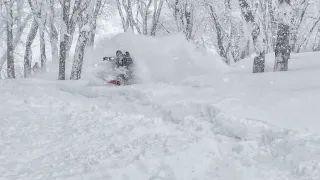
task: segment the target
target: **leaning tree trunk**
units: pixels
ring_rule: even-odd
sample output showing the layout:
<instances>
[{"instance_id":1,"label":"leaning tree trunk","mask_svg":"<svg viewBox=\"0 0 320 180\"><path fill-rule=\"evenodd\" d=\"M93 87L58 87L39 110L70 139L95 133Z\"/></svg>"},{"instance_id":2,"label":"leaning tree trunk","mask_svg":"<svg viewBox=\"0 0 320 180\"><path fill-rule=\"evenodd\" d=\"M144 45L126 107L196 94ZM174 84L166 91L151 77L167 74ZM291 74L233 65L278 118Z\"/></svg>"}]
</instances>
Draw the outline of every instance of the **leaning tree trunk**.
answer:
<instances>
[{"instance_id":1,"label":"leaning tree trunk","mask_svg":"<svg viewBox=\"0 0 320 180\"><path fill-rule=\"evenodd\" d=\"M7 28L7 75L9 79L15 78L15 74L14 59L13 53L14 49L13 42L13 21L12 2L7 2L9 3L7 7L7 12L8 16L7 25L6 24Z\"/></svg>"},{"instance_id":2,"label":"leaning tree trunk","mask_svg":"<svg viewBox=\"0 0 320 180\"><path fill-rule=\"evenodd\" d=\"M60 43L59 68L59 72L58 79L61 80L65 80L66 61L69 55L69 53L72 43L73 37L75 30L80 14L84 12L84 11L89 5L91 1L79 1L81 0L74 1L73 10L72 8L72 12L70 15L71 0L62 0L64 1L60 1L60 3L62 7L62 14L63 20L61 34Z\"/></svg>"},{"instance_id":3,"label":"leaning tree trunk","mask_svg":"<svg viewBox=\"0 0 320 180\"><path fill-rule=\"evenodd\" d=\"M30 13L23 21L23 22L20 27L16 31L13 43L13 51L19 43L22 35L26 26L28 23L28 22L32 17L32 13ZM7 59L8 50L7 52L7 49L6 52L1 56L0 61L0 71L2 70L3 66Z\"/></svg>"},{"instance_id":4,"label":"leaning tree trunk","mask_svg":"<svg viewBox=\"0 0 320 180\"><path fill-rule=\"evenodd\" d=\"M280 23L278 27L277 39L276 43L275 54L276 61L275 62L274 71L287 71L288 69L288 61L290 58L291 49L290 46L289 42L290 34L290 28L289 26L282 23Z\"/></svg>"},{"instance_id":5,"label":"leaning tree trunk","mask_svg":"<svg viewBox=\"0 0 320 180\"><path fill-rule=\"evenodd\" d=\"M223 44L223 36L221 26L217 19L217 16L215 12L214 11L214 7L212 5L208 5L210 10L210 16L214 25L216 31L217 41L219 55L223 58L225 62L228 62L227 52Z\"/></svg>"},{"instance_id":6,"label":"leaning tree trunk","mask_svg":"<svg viewBox=\"0 0 320 180\"><path fill-rule=\"evenodd\" d=\"M47 64L46 52L45 37L45 33L43 28L41 28L40 31L40 46L41 62L41 67L43 72L47 71L46 70L46 62Z\"/></svg>"},{"instance_id":7,"label":"leaning tree trunk","mask_svg":"<svg viewBox=\"0 0 320 180\"><path fill-rule=\"evenodd\" d=\"M243 15L250 28L253 42L254 48L257 55L258 56L254 57L253 69L253 73L260 73L264 72L265 66L265 55L266 53L262 43L266 40L260 36L260 28L257 22L255 22L255 17L254 19L253 13L246 0L239 0L239 4L241 8L242 15Z\"/></svg>"},{"instance_id":8,"label":"leaning tree trunk","mask_svg":"<svg viewBox=\"0 0 320 180\"><path fill-rule=\"evenodd\" d=\"M142 21L142 34L144 35L148 35L148 20L149 10L152 3L152 0L148 0L148 2L147 3L139 0L138 3L138 7L139 13L141 17Z\"/></svg>"},{"instance_id":9,"label":"leaning tree trunk","mask_svg":"<svg viewBox=\"0 0 320 180\"><path fill-rule=\"evenodd\" d=\"M78 38L75 51L74 60L71 73L70 79L73 80L79 80L81 77L82 68L84 55L85 51L86 43L87 45L88 36L88 32L84 30L85 31L81 31Z\"/></svg>"},{"instance_id":10,"label":"leaning tree trunk","mask_svg":"<svg viewBox=\"0 0 320 180\"><path fill-rule=\"evenodd\" d=\"M97 28L97 23L95 19L91 28L92 29L89 34L87 45L91 50L93 50L95 41L96 30Z\"/></svg>"},{"instance_id":11,"label":"leaning tree trunk","mask_svg":"<svg viewBox=\"0 0 320 180\"><path fill-rule=\"evenodd\" d=\"M49 33L51 48L52 63L57 65L59 53L58 50L58 32L54 21L55 17L54 4L54 0L50 0L50 6L49 21L49 25L50 29Z\"/></svg>"},{"instance_id":12,"label":"leaning tree trunk","mask_svg":"<svg viewBox=\"0 0 320 180\"><path fill-rule=\"evenodd\" d=\"M36 20L33 20L30 31L27 38L26 45L25 53L24 58L24 77L26 78L30 76L31 74L32 55L32 51L31 46L36 36L38 29L38 24Z\"/></svg>"},{"instance_id":13,"label":"leaning tree trunk","mask_svg":"<svg viewBox=\"0 0 320 180\"><path fill-rule=\"evenodd\" d=\"M152 24L151 28L150 33L151 36L155 36L156 35L157 27L158 25L161 12L164 1L165 0L160 0L159 4L158 5L156 0L154 3L155 3L154 6L154 11L152 20Z\"/></svg>"},{"instance_id":14,"label":"leaning tree trunk","mask_svg":"<svg viewBox=\"0 0 320 180\"><path fill-rule=\"evenodd\" d=\"M124 32L126 32L128 29L128 24L124 16L121 6L120 0L116 0L117 6L118 11L121 18L121 20Z\"/></svg>"},{"instance_id":15,"label":"leaning tree trunk","mask_svg":"<svg viewBox=\"0 0 320 180\"><path fill-rule=\"evenodd\" d=\"M102 7L102 0L97 0L95 6L95 7L93 14L92 21L90 24L91 24L91 29L88 36L87 45L91 50L93 50L95 41L95 38L97 26L97 19L100 11Z\"/></svg>"}]
</instances>

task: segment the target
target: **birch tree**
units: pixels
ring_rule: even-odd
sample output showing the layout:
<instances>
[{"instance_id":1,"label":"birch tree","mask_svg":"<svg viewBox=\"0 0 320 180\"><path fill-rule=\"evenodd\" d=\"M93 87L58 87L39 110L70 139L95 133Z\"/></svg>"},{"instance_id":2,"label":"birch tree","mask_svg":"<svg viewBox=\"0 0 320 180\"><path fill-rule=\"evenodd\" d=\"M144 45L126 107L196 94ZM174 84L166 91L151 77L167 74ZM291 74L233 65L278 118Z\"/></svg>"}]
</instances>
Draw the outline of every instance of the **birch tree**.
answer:
<instances>
[{"instance_id":1,"label":"birch tree","mask_svg":"<svg viewBox=\"0 0 320 180\"><path fill-rule=\"evenodd\" d=\"M33 43L37 33L38 29L38 24L36 20L34 19L31 26L29 33L27 37L25 49L24 62L24 77L26 78L30 76L31 75L32 57L32 51L31 46Z\"/></svg>"},{"instance_id":2,"label":"birch tree","mask_svg":"<svg viewBox=\"0 0 320 180\"><path fill-rule=\"evenodd\" d=\"M257 54L254 58L253 69L253 73L259 73L264 72L265 66L265 54L266 54L263 43L265 43L265 39L261 35L260 31L261 33L259 22L256 21L253 12L248 3L247 0L239 0L239 4L241 9L242 16L243 16L247 24L248 28L251 33L252 40L254 47L255 53Z\"/></svg>"},{"instance_id":3,"label":"birch tree","mask_svg":"<svg viewBox=\"0 0 320 180\"><path fill-rule=\"evenodd\" d=\"M88 7L90 1L82 0L75 0L74 5L72 11L71 10L71 0L61 0L60 3L62 7L62 19L63 19L60 36L61 35L60 39L59 60L59 70L58 79L61 80L65 80L66 60L69 53L73 37L74 32L75 30L79 15L80 14Z\"/></svg>"},{"instance_id":4,"label":"birch tree","mask_svg":"<svg viewBox=\"0 0 320 180\"><path fill-rule=\"evenodd\" d=\"M298 5L293 9L294 13L292 15L294 14L295 17L293 18L292 27L291 38L292 42L292 46L291 48L293 52L299 52L298 40L299 40L298 36L299 34L299 30L304 21L305 17L306 16L308 7L310 4L308 0L302 0L297 3Z\"/></svg>"},{"instance_id":5,"label":"birch tree","mask_svg":"<svg viewBox=\"0 0 320 180\"><path fill-rule=\"evenodd\" d=\"M279 0L279 7L277 15L278 17L278 29L276 45L275 54L275 63L274 70L277 71L287 71L288 69L288 62L290 58L291 49L290 42L290 31L292 24L293 20L292 15L292 8L290 5L290 0Z\"/></svg>"},{"instance_id":6,"label":"birch tree","mask_svg":"<svg viewBox=\"0 0 320 180\"><path fill-rule=\"evenodd\" d=\"M51 52L52 60L53 64L57 64L58 62L59 54L58 50L58 46L59 34L55 24L56 15L55 12L55 0L49 0L49 35L51 48Z\"/></svg>"},{"instance_id":7,"label":"birch tree","mask_svg":"<svg viewBox=\"0 0 320 180\"><path fill-rule=\"evenodd\" d=\"M7 18L6 22L7 40L7 75L9 79L15 78L15 73L14 58L14 54L13 56L14 47L13 42L14 44L13 33L13 1L8 0L10 1L5 1L6 13L7 16L5 17Z\"/></svg>"},{"instance_id":8,"label":"birch tree","mask_svg":"<svg viewBox=\"0 0 320 180\"><path fill-rule=\"evenodd\" d=\"M46 1L41 1L40 6L40 11L39 16L40 14L39 23L39 28L40 50L41 64L41 68L44 73L46 70L47 61L46 52L45 34L46 23L47 19L47 6Z\"/></svg>"},{"instance_id":9,"label":"birch tree","mask_svg":"<svg viewBox=\"0 0 320 180\"><path fill-rule=\"evenodd\" d=\"M93 21L89 24L91 25L90 27L88 43L87 42L88 47L92 50L95 42L96 31L97 27L97 22L98 16L103 7L102 0L96 0L95 6L93 10L91 11L93 15L92 16L90 21Z\"/></svg>"},{"instance_id":10,"label":"birch tree","mask_svg":"<svg viewBox=\"0 0 320 180\"><path fill-rule=\"evenodd\" d=\"M164 0L136 0L138 1L134 2L131 0L116 0L118 12L121 19L124 32L127 32L130 28L133 32L137 32L139 34L155 36L158 28L160 16L164 2ZM135 4L137 7L137 11L135 14L139 15L135 17L133 15L133 8ZM148 23L150 20L152 24L148 25ZM149 19L149 14L153 18ZM150 8L153 7L153 9ZM152 16L151 14L152 11Z\"/></svg>"},{"instance_id":11,"label":"birch tree","mask_svg":"<svg viewBox=\"0 0 320 180\"><path fill-rule=\"evenodd\" d=\"M141 33L141 32L140 28L137 23L136 20L134 20L132 9L133 4L131 0L122 0L122 2L119 1L121 0L116 0L117 6L118 11L121 18L123 29L125 33L129 28L133 31L135 31L136 30L140 35ZM139 4L139 1L138 2Z\"/></svg>"},{"instance_id":12,"label":"birch tree","mask_svg":"<svg viewBox=\"0 0 320 180\"><path fill-rule=\"evenodd\" d=\"M320 41L319 35L320 31L320 2L318 2L319 4L318 3L319 10L318 8L318 13L314 13L310 14L310 13L307 15L308 19L306 18L304 25L307 27L309 26L309 29L306 31L301 32L301 29L298 30L299 34L301 33L300 37L301 41L296 44L299 44L294 47L297 47L293 50L298 53L302 51L303 51L304 48L308 47L308 44L312 42L311 40L314 39L315 41L313 47L316 45L320 46L319 45ZM308 6L310 9L306 10L306 14L307 13L312 10L311 9L311 6L315 6L316 5L314 1L313 4L311 4ZM315 48L311 50L317 50L317 48ZM299 38L298 36L297 40Z\"/></svg>"},{"instance_id":13,"label":"birch tree","mask_svg":"<svg viewBox=\"0 0 320 180\"><path fill-rule=\"evenodd\" d=\"M161 12L163 6L164 0L158 0L154 0L153 4L154 4L153 10L152 23L150 33L151 36L155 36L156 34L157 29L158 25ZM159 1L159 3L157 2Z\"/></svg>"},{"instance_id":14,"label":"birch tree","mask_svg":"<svg viewBox=\"0 0 320 180\"><path fill-rule=\"evenodd\" d=\"M185 0L174 0L173 2L167 1L167 3L173 12L173 16L176 23L177 29L179 32L183 32L185 35L187 40L189 40L194 39L195 33L195 6L193 1Z\"/></svg>"},{"instance_id":15,"label":"birch tree","mask_svg":"<svg viewBox=\"0 0 320 180\"><path fill-rule=\"evenodd\" d=\"M218 20L217 13L216 15L214 7L211 4L207 4L208 8L209 6L209 11L211 19L211 24L216 33L217 43L218 49L217 49L219 54L224 60L228 65L229 63L227 62L230 62L228 58L228 52L230 47L230 43L228 43L229 42L225 40L225 37L223 32L223 28L221 24ZM225 42L227 42L227 45L225 47Z\"/></svg>"},{"instance_id":16,"label":"birch tree","mask_svg":"<svg viewBox=\"0 0 320 180\"><path fill-rule=\"evenodd\" d=\"M77 42L75 51L73 64L70 79L73 80L79 80L81 77L83 62L84 58L85 50L88 44L90 46L92 42L94 37L96 26L97 17L101 7L101 0L97 0L96 2L92 1L87 9L83 14L79 14L80 17L78 23L79 30L79 34Z\"/></svg>"},{"instance_id":17,"label":"birch tree","mask_svg":"<svg viewBox=\"0 0 320 180\"><path fill-rule=\"evenodd\" d=\"M148 33L148 19L150 18L148 18L150 14L150 9L152 2L152 0L145 1L143 0L138 0L138 9L142 24L141 27L142 25L142 34L147 35Z\"/></svg>"},{"instance_id":18,"label":"birch tree","mask_svg":"<svg viewBox=\"0 0 320 180\"><path fill-rule=\"evenodd\" d=\"M24 30L27 25L29 21L32 17L32 13L28 14L27 15L22 21L21 19L21 24L16 28L15 35L13 41L13 47L12 45L13 51L21 41L21 38L23 34ZM1 71L3 67L7 60L7 56L9 52L8 53L8 49L6 49L2 56L0 58L0 69Z\"/></svg>"},{"instance_id":19,"label":"birch tree","mask_svg":"<svg viewBox=\"0 0 320 180\"><path fill-rule=\"evenodd\" d=\"M46 69L47 60L46 56L46 52L45 33L46 24L47 14L47 5L46 1L40 0L28 0L29 5L32 11L34 20L37 22L39 31L40 47L40 55L41 67L42 71L45 71Z\"/></svg>"}]
</instances>

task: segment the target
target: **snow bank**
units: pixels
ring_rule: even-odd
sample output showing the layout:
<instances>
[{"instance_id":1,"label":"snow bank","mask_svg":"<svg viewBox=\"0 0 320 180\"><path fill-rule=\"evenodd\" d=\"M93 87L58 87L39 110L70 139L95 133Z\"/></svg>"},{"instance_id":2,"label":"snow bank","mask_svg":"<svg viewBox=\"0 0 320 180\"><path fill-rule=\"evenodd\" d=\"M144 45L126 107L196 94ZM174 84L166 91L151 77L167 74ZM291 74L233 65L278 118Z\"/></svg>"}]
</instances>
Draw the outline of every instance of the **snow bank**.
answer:
<instances>
[{"instance_id":1,"label":"snow bank","mask_svg":"<svg viewBox=\"0 0 320 180\"><path fill-rule=\"evenodd\" d=\"M149 37L137 35L130 33L122 33L110 38L101 39L97 44L95 50L86 57L85 62L87 66L85 76L89 79L91 71L96 72L91 66L96 63L101 63L103 56L115 56L116 50L129 51L135 63L135 76L143 83L156 83L160 82L165 83L177 83L191 76L196 76L210 73L211 74L217 74L226 70L227 66L222 62L220 58L209 53L205 53L198 51L194 45L186 40L182 35L175 35L158 38L156 37Z\"/></svg>"}]
</instances>

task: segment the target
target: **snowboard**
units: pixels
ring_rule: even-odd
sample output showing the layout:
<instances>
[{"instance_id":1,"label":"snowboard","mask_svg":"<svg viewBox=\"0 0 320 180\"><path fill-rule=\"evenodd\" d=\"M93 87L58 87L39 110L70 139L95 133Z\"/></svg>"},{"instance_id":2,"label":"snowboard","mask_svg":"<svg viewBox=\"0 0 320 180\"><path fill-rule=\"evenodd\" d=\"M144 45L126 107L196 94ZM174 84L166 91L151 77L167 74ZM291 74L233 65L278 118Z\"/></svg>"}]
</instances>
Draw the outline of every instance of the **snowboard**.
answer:
<instances>
[{"instance_id":1,"label":"snowboard","mask_svg":"<svg viewBox=\"0 0 320 180\"><path fill-rule=\"evenodd\" d=\"M116 80L112 80L108 82L108 83L112 85L119 86L121 85L120 81Z\"/></svg>"}]
</instances>

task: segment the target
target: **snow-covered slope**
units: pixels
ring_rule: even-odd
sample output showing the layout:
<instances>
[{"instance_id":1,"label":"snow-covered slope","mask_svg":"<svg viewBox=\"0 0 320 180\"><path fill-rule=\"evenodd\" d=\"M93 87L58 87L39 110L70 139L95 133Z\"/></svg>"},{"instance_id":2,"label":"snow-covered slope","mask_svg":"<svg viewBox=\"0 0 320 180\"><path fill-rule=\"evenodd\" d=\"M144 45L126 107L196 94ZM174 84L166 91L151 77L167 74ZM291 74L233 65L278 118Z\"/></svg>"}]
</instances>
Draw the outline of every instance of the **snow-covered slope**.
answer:
<instances>
[{"instance_id":1,"label":"snow-covered slope","mask_svg":"<svg viewBox=\"0 0 320 180\"><path fill-rule=\"evenodd\" d=\"M148 60L137 60L147 71L140 71L153 78L136 85L119 87L88 86L88 80L78 81L53 81L37 79L0 81L0 178L5 180L28 179L99 180L103 179L118 180L130 179L135 180L252 180L320 180L320 135L313 131L305 132L304 128L312 121L317 128L316 112L308 116L307 107L316 109L320 105L316 103L317 93L317 81L306 82L301 76L311 76L320 73L316 68L312 70L305 66L298 70L298 65L313 63L312 68L320 64L314 60L317 54L305 54L294 56L290 65L292 72L279 73L251 74L251 69L242 70L247 64L251 64L250 60L243 61L227 73L218 72L207 67L200 73L196 73L185 71L185 77L170 77L170 71L179 72L179 66L159 66L157 72L152 61L167 61L169 57L186 57L190 62L197 59L185 55L185 50L180 55L178 46L170 51L150 51L150 53L159 53ZM148 51L130 46L135 59L144 56ZM171 68L167 74L160 74L161 68ZM167 42L153 39L159 47ZM150 40L146 40L144 46L151 47ZM287 117L290 117L296 115L289 125ZM196 51L189 49L188 53L192 54ZM88 67L86 78L90 77ZM119 42L127 42L118 37ZM295 92L299 88L303 90Z\"/></svg>"},{"instance_id":2,"label":"snow-covered slope","mask_svg":"<svg viewBox=\"0 0 320 180\"><path fill-rule=\"evenodd\" d=\"M108 87L104 88L90 87L80 83L61 83L38 80L23 81L1 81L0 114L1 123L0 130L1 134L0 149L0 177L7 180L24 179L166 179L198 179L204 180L208 179L231 180L235 179L252 180L283 179L300 180L317 180L320 176L320 136L281 129L256 120L251 120L231 117L217 108L204 89L171 86L167 85L145 85L115 88Z\"/></svg>"},{"instance_id":3,"label":"snow-covered slope","mask_svg":"<svg viewBox=\"0 0 320 180\"><path fill-rule=\"evenodd\" d=\"M270 54L267 59L267 69L268 73L252 75L252 60L245 60L241 62L234 68L230 72L228 85L231 85L238 89L238 92L243 94L239 96L235 97L235 99L224 104L225 108L227 108L229 113L231 113L236 116L243 116L263 120L279 126L294 129L308 131L315 133L319 133L319 129L320 123L319 119L320 115L320 83L319 79L320 71L320 63L319 59L320 53L313 53L293 54L289 64L289 72L272 72L274 65L274 61L273 54ZM236 108L228 109L231 107L238 107Z\"/></svg>"}]
</instances>

